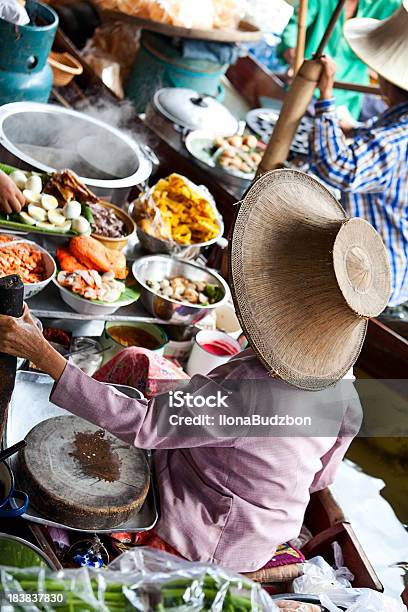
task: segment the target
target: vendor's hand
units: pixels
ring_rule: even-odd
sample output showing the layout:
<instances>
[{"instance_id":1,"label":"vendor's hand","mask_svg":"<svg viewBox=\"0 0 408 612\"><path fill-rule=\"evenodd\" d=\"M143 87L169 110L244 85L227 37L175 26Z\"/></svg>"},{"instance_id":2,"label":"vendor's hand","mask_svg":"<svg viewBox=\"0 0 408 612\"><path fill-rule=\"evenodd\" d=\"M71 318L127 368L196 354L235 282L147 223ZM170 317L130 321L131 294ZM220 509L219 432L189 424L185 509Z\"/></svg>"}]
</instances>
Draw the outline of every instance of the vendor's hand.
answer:
<instances>
[{"instance_id":1,"label":"vendor's hand","mask_svg":"<svg viewBox=\"0 0 408 612\"><path fill-rule=\"evenodd\" d=\"M355 125L353 125L345 121L340 121L339 124L342 131L347 138L355 128Z\"/></svg>"},{"instance_id":2,"label":"vendor's hand","mask_svg":"<svg viewBox=\"0 0 408 612\"><path fill-rule=\"evenodd\" d=\"M20 190L8 176L4 172L0 171L0 211L10 215L13 212L20 212L25 202L25 198Z\"/></svg>"},{"instance_id":3,"label":"vendor's hand","mask_svg":"<svg viewBox=\"0 0 408 612\"><path fill-rule=\"evenodd\" d=\"M276 602L277 607L281 610L287 611L298 612L320 612L320 607L315 605L298 602L291 600L284 600Z\"/></svg>"},{"instance_id":4,"label":"vendor's hand","mask_svg":"<svg viewBox=\"0 0 408 612\"><path fill-rule=\"evenodd\" d=\"M18 318L0 315L0 352L27 359L36 364L36 366L51 376L56 380L61 376L66 364L66 360L49 344L40 331L31 316L27 305L25 303L24 308L23 316Z\"/></svg>"},{"instance_id":5,"label":"vendor's hand","mask_svg":"<svg viewBox=\"0 0 408 612\"><path fill-rule=\"evenodd\" d=\"M331 99L333 96L334 79L337 68L335 62L331 58L323 55L320 59L323 68L318 87L320 91L320 99Z\"/></svg>"}]
</instances>

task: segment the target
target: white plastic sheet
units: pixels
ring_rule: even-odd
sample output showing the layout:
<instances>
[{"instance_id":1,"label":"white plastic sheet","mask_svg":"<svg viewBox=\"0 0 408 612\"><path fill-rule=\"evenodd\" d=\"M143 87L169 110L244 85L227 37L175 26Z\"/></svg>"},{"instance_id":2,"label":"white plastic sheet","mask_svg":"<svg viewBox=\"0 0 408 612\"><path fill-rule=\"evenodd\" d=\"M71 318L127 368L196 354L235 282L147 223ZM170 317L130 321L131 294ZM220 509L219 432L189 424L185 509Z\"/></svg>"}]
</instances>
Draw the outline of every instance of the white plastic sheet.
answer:
<instances>
[{"instance_id":1,"label":"white plastic sheet","mask_svg":"<svg viewBox=\"0 0 408 612\"><path fill-rule=\"evenodd\" d=\"M348 612L406 612L406 608L402 602L381 593L376 592L369 589L341 589L322 594L320 598L323 605L331 612L342 612L345 607Z\"/></svg>"},{"instance_id":2,"label":"white plastic sheet","mask_svg":"<svg viewBox=\"0 0 408 612\"><path fill-rule=\"evenodd\" d=\"M6 21L20 26L27 25L30 21L30 19L25 8L23 4L22 4L16 0L0 0L0 18Z\"/></svg>"}]
</instances>

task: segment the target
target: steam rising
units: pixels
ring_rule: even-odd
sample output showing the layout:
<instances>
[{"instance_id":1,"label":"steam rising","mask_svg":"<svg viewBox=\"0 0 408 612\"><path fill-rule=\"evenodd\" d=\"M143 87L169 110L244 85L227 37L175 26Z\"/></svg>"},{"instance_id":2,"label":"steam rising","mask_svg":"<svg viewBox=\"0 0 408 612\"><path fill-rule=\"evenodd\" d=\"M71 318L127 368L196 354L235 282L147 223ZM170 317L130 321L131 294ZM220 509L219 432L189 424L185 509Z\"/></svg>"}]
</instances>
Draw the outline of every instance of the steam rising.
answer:
<instances>
[{"instance_id":1,"label":"steam rising","mask_svg":"<svg viewBox=\"0 0 408 612\"><path fill-rule=\"evenodd\" d=\"M55 169L70 168L82 177L103 180L124 178L136 172L139 164L138 155L125 139L94 123L89 121L84 117L73 117L49 105L44 105L44 112L21 111L5 119L3 126L5 136L16 146L35 160ZM119 129L123 134L139 145L147 144L145 134L134 122L135 112L130 102L112 102L98 97L98 100L86 101L75 108L81 113L103 122L109 126ZM150 139L149 145L154 146Z\"/></svg>"}]
</instances>

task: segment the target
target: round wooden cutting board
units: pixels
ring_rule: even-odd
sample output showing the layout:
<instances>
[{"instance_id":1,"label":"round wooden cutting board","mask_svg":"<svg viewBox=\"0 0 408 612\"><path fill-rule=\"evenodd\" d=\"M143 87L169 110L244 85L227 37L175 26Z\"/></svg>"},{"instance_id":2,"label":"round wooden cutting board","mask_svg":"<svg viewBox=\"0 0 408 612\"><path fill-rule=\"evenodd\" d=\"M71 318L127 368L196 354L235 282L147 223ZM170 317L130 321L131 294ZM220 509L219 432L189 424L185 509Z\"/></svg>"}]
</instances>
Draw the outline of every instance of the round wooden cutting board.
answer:
<instances>
[{"instance_id":1,"label":"round wooden cutting board","mask_svg":"<svg viewBox=\"0 0 408 612\"><path fill-rule=\"evenodd\" d=\"M113 528L128 519L131 514L142 506L148 491L150 479L149 467L143 451L128 445L112 435L80 418L73 416L60 416L43 421L32 429L26 437L27 446L19 453L18 464L18 477L19 483L29 495L30 503L36 510L50 519L71 527L87 529L102 529Z\"/></svg>"}]
</instances>

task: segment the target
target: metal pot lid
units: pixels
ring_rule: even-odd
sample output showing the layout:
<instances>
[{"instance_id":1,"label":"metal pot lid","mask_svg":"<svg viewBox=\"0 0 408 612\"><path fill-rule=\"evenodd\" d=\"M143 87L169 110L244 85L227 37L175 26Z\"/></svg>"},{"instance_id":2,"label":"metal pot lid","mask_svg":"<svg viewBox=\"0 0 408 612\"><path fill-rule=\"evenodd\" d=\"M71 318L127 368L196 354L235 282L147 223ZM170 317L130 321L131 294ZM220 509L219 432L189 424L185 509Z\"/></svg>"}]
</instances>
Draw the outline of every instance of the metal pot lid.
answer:
<instances>
[{"instance_id":1,"label":"metal pot lid","mask_svg":"<svg viewBox=\"0 0 408 612\"><path fill-rule=\"evenodd\" d=\"M210 95L200 94L193 90L184 88L162 88L155 93L153 100L154 105L157 111L174 123L191 130L202 129L215 133L226 135L226 136L235 134L238 129L238 121L230 112L227 108Z\"/></svg>"}]
</instances>

